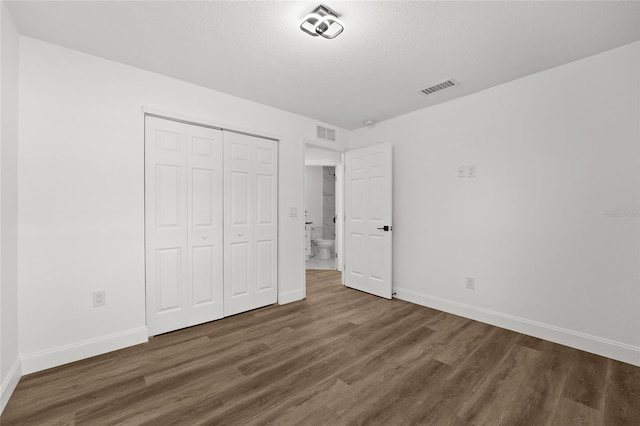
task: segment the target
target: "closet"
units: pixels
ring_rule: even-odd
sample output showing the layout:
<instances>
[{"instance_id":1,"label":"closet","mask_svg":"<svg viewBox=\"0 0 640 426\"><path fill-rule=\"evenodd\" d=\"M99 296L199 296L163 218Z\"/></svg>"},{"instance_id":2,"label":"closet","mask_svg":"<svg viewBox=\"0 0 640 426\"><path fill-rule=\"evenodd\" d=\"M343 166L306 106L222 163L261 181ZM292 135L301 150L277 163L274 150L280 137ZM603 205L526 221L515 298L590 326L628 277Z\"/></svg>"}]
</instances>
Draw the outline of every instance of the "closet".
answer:
<instances>
[{"instance_id":1,"label":"closet","mask_svg":"<svg viewBox=\"0 0 640 426\"><path fill-rule=\"evenodd\" d=\"M148 115L145 119L145 216L147 325L151 336L210 321L277 302L277 141Z\"/></svg>"}]
</instances>

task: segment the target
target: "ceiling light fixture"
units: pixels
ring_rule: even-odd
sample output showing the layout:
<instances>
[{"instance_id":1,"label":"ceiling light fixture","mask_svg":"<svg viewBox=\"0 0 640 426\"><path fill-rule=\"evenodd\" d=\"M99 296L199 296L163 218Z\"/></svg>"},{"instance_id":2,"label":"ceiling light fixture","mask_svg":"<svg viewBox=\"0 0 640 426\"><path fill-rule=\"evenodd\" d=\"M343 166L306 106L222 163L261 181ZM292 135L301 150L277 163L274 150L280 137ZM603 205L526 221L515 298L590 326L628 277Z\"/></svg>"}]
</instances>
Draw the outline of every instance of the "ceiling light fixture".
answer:
<instances>
[{"instance_id":1,"label":"ceiling light fixture","mask_svg":"<svg viewBox=\"0 0 640 426\"><path fill-rule=\"evenodd\" d=\"M332 39L338 36L344 29L344 25L338 18L339 15L331 9L323 5L320 5L305 17L303 21L300 24L300 29L306 33L314 37L320 35L328 39Z\"/></svg>"}]
</instances>

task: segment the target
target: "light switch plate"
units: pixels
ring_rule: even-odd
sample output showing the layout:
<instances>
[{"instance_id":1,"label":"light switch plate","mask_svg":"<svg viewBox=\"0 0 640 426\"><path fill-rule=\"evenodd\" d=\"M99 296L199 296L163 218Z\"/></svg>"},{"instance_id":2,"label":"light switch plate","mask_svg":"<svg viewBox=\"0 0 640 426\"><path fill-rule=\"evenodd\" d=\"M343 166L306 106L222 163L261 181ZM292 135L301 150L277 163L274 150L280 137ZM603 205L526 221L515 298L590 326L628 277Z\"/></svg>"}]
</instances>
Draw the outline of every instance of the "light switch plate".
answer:
<instances>
[{"instance_id":1,"label":"light switch plate","mask_svg":"<svg viewBox=\"0 0 640 426\"><path fill-rule=\"evenodd\" d=\"M292 218L296 218L298 215L298 211L297 207L290 207L289 212L289 217Z\"/></svg>"},{"instance_id":2,"label":"light switch plate","mask_svg":"<svg viewBox=\"0 0 640 426\"><path fill-rule=\"evenodd\" d=\"M92 293L93 307L98 307L105 306L106 304L106 292L104 291L96 291Z\"/></svg>"},{"instance_id":3,"label":"light switch plate","mask_svg":"<svg viewBox=\"0 0 640 426\"><path fill-rule=\"evenodd\" d=\"M467 167L465 166L458 166L457 171L457 177L459 178L463 178L467 176Z\"/></svg>"}]
</instances>

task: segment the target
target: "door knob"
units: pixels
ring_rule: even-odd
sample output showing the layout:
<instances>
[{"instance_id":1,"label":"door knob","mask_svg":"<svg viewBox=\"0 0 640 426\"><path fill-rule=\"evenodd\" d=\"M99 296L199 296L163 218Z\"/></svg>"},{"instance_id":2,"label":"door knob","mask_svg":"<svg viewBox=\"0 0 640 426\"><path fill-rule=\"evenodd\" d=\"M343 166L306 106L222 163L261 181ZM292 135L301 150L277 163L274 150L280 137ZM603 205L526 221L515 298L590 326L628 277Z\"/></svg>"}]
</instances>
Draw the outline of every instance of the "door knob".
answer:
<instances>
[{"instance_id":1,"label":"door knob","mask_svg":"<svg viewBox=\"0 0 640 426\"><path fill-rule=\"evenodd\" d=\"M244 234L241 233L236 234L239 236L237 237L240 237Z\"/></svg>"},{"instance_id":2,"label":"door knob","mask_svg":"<svg viewBox=\"0 0 640 426\"><path fill-rule=\"evenodd\" d=\"M390 231L391 229L392 231L392 226L384 225L386 226L380 227L382 228L377 228L378 230L382 230L386 232Z\"/></svg>"},{"instance_id":3,"label":"door knob","mask_svg":"<svg viewBox=\"0 0 640 426\"><path fill-rule=\"evenodd\" d=\"M202 237L203 240L205 240L209 237L207 235L203 234Z\"/></svg>"}]
</instances>

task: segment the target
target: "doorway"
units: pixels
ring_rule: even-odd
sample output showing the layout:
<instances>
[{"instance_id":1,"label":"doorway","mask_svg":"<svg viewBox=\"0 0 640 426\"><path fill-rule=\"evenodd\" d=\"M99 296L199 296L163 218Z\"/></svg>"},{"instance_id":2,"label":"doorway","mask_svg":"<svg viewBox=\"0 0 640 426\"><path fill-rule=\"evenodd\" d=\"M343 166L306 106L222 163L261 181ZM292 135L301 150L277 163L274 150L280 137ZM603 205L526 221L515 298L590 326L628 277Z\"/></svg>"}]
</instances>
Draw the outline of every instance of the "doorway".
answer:
<instances>
[{"instance_id":1,"label":"doorway","mask_svg":"<svg viewBox=\"0 0 640 426\"><path fill-rule=\"evenodd\" d=\"M307 142L303 151L303 169L307 166L334 166L336 178L336 210L335 245L337 253L337 270L341 272L341 281L342 285L390 299L393 295L392 274L392 178L393 172L392 147L391 143L381 143L351 150L333 149ZM305 229L305 254L302 259L306 267L306 257L309 246L308 241L312 239ZM306 274L304 274L304 289L306 298ZM302 183L306 199L306 184Z\"/></svg>"},{"instance_id":2,"label":"doorway","mask_svg":"<svg viewBox=\"0 0 640 426\"><path fill-rule=\"evenodd\" d=\"M305 249L306 269L325 270L337 270L337 256L339 249L336 244L336 224L337 220L336 203L337 182L336 175L336 166L305 165L305 241L306 245Z\"/></svg>"},{"instance_id":3,"label":"doorway","mask_svg":"<svg viewBox=\"0 0 640 426\"><path fill-rule=\"evenodd\" d=\"M342 151L327 149L310 144L306 144L304 153L305 183L304 187L305 213L305 269L313 269L307 267L307 261L311 259L310 266L322 265L321 269L329 269L326 265L332 263L333 265L330 269L341 271L343 267L343 162L343 155ZM335 262L331 262L330 258L334 258ZM332 239L333 243L327 244Z\"/></svg>"}]
</instances>

